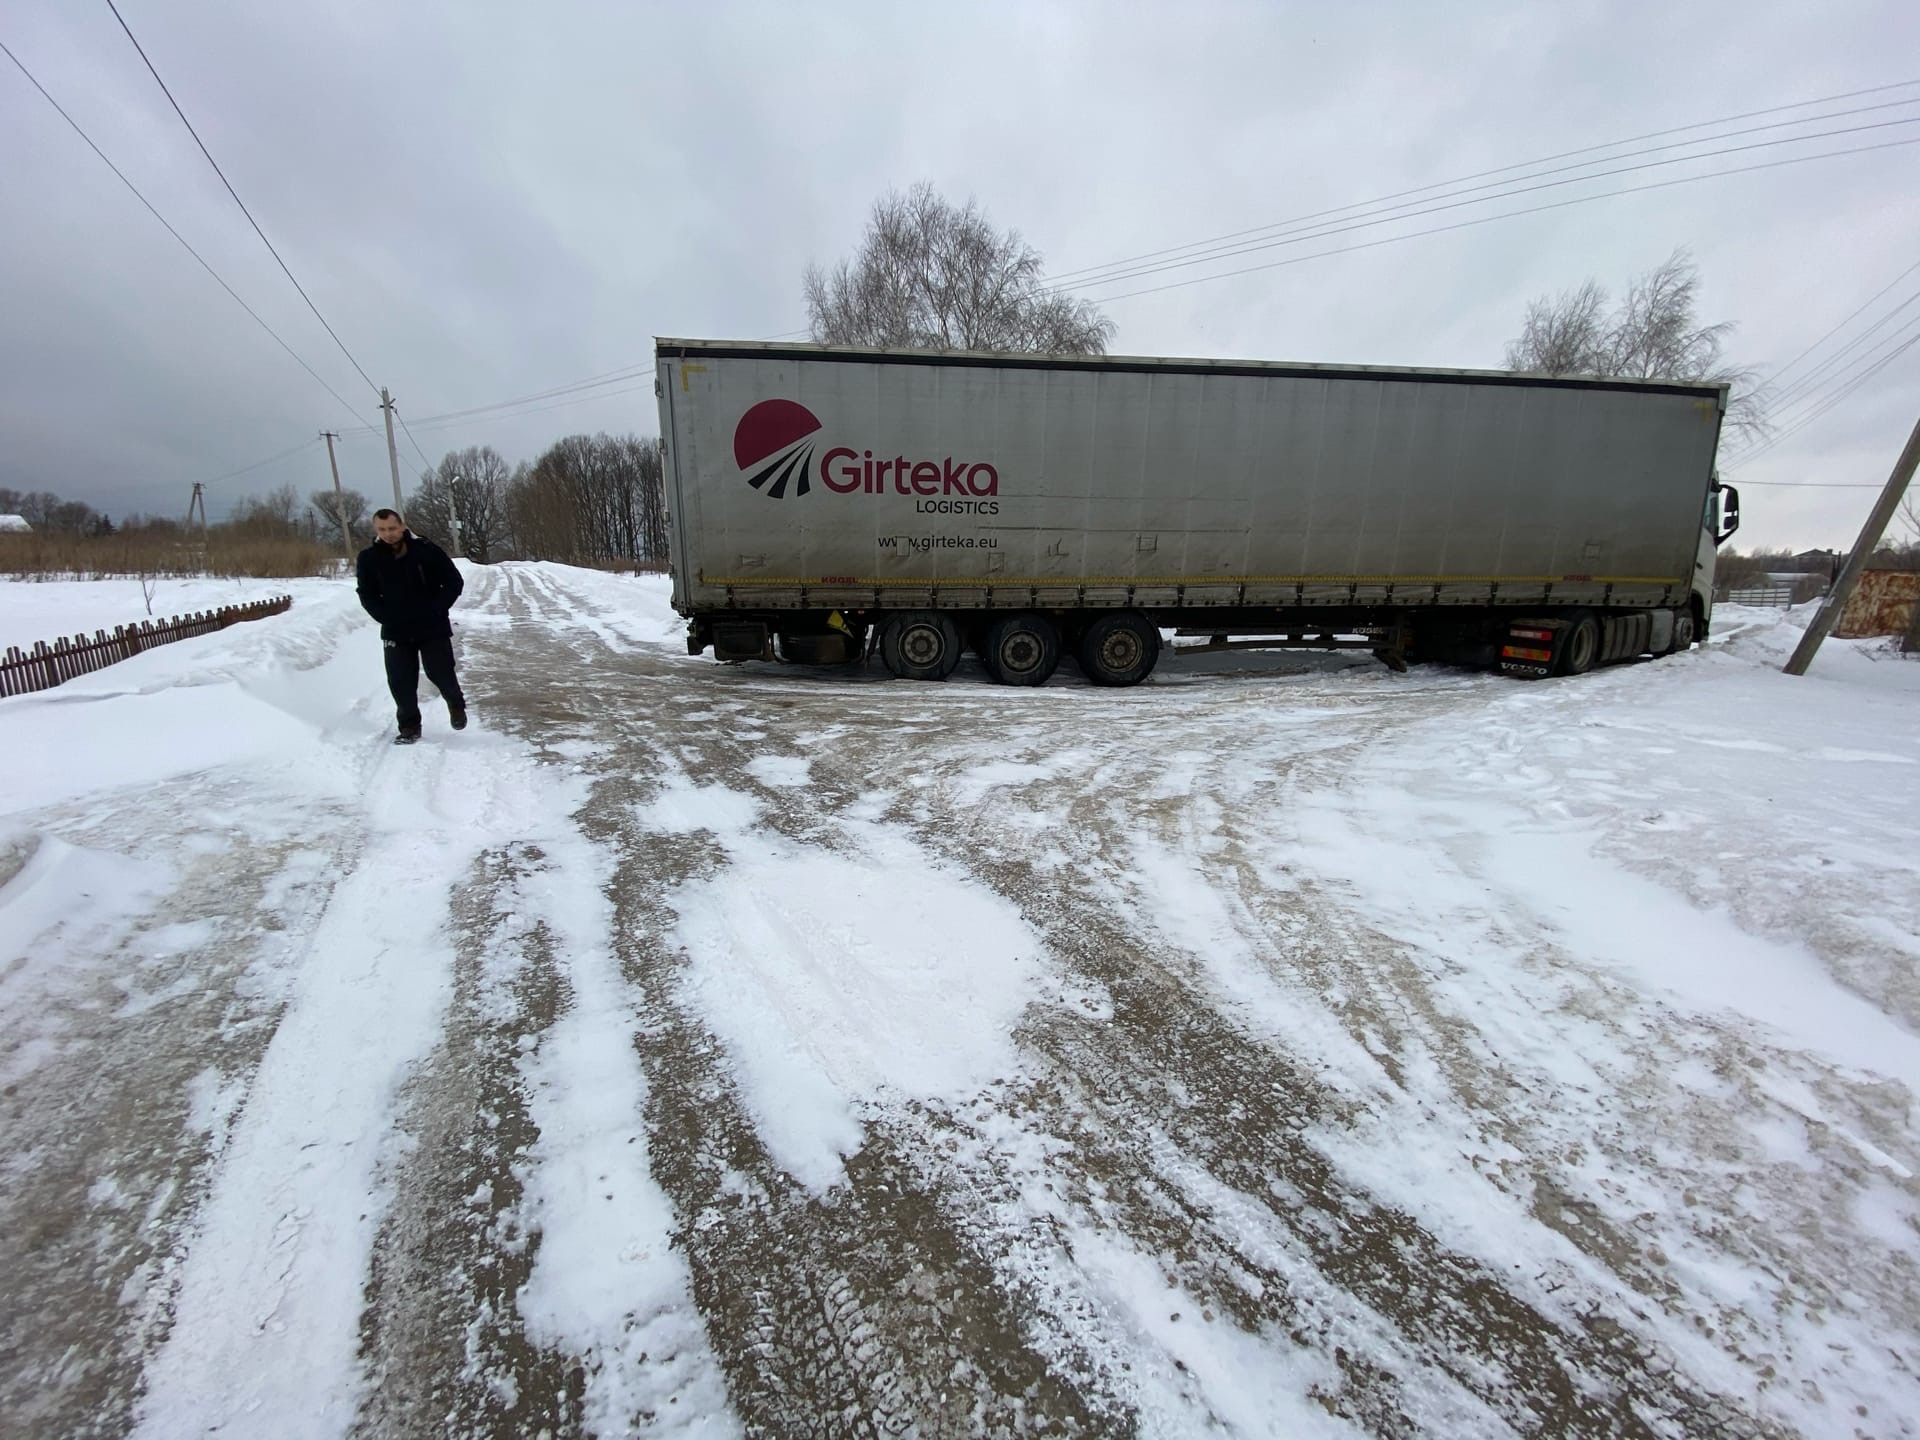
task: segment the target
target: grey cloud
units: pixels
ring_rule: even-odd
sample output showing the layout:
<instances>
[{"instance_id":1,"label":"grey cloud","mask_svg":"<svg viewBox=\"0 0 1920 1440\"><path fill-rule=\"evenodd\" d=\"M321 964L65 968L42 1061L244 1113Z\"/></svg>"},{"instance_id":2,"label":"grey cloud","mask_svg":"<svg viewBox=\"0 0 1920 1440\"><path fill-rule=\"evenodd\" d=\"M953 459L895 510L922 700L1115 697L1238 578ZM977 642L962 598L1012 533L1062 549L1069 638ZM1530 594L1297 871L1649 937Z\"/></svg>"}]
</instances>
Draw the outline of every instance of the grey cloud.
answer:
<instances>
[{"instance_id":1,"label":"grey cloud","mask_svg":"<svg viewBox=\"0 0 1920 1440\"><path fill-rule=\"evenodd\" d=\"M765 335L801 325L801 267L845 252L879 190L925 178L1020 228L1060 273L1624 135L1896 79L1888 58L1920 52L1920 22L1900 5L1747 7L1738 19L1669 5L1456 7L1085 4L946 6L256 6L137 6L128 16L233 181L368 372L417 417L529 393L649 359L652 334ZM1616 286L1681 243L1700 259L1710 315L1739 322L1733 354L1763 367L1789 358L1907 263L1920 211L1909 184L1915 151L1894 152L1658 191L1114 302L1119 350L1471 366L1496 364L1529 296L1592 276ZM112 510L181 510L190 485L355 421L253 327L6 66L0 96L12 159L0 267L0 484L52 489ZM0 32L155 202L369 424L374 400L250 235L103 8L24 0ZM1877 479L1905 436L1913 361L1747 471L1754 480ZM480 442L525 457L571 429L652 430L653 400L645 385L565 408L417 430L428 453ZM1862 491L1786 492L1749 492L1749 536L1782 543L1842 542L1858 523ZM217 487L214 511L249 490L325 482L325 453L317 448ZM384 441L366 434L341 446L347 483L385 493ZM421 464L402 441L407 483Z\"/></svg>"}]
</instances>

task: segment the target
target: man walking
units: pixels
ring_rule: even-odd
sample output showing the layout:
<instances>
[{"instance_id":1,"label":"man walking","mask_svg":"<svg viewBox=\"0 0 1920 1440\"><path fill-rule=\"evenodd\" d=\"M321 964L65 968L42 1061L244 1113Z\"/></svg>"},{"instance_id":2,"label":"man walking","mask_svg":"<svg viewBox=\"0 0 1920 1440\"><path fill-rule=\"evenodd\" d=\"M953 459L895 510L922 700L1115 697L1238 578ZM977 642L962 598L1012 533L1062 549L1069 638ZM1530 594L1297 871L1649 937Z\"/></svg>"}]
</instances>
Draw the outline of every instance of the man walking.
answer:
<instances>
[{"instance_id":1,"label":"man walking","mask_svg":"<svg viewBox=\"0 0 1920 1440\"><path fill-rule=\"evenodd\" d=\"M464 697L455 672L449 611L463 590L463 577L443 549L410 533L398 511L385 507L374 512L375 543L360 552L356 565L357 591L362 606L381 627L387 678L396 707L397 728L395 744L411 744L420 739L422 720L417 693L421 666L447 702L452 729L463 730L467 722Z\"/></svg>"}]
</instances>

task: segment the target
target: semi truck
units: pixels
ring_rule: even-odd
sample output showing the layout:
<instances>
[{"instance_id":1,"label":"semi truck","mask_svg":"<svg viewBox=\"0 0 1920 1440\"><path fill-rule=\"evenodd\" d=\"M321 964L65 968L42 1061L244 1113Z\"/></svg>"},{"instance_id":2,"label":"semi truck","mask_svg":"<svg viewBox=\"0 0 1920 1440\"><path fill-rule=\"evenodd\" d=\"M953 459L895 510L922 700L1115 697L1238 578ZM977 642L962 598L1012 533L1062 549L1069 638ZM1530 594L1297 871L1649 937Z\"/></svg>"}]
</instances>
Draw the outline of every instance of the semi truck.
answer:
<instances>
[{"instance_id":1,"label":"semi truck","mask_svg":"<svg viewBox=\"0 0 1920 1440\"><path fill-rule=\"evenodd\" d=\"M1523 678L1581 674L1604 664L1683 650L1707 635L1716 548L1738 528L1738 494L1714 470L1728 387L1717 384L1235 360L1020 355L659 338L656 367L675 610L688 620L688 653L825 666L879 659L898 678L944 680L970 650L1001 684L1041 685L1069 655L1094 685L1132 686L1153 672L1169 631L1178 650L1289 646L1368 649L1395 668L1421 660L1493 667Z\"/></svg>"}]
</instances>

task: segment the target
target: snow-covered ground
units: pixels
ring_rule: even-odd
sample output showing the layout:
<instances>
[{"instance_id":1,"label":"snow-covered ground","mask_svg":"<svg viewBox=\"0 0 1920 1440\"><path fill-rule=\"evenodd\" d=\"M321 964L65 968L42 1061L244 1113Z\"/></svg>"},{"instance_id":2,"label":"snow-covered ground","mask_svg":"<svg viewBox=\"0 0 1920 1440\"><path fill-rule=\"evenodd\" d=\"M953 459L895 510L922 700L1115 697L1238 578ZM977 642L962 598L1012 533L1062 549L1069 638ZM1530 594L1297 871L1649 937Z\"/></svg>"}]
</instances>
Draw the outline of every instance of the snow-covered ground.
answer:
<instances>
[{"instance_id":1,"label":"snow-covered ground","mask_svg":"<svg viewBox=\"0 0 1920 1440\"><path fill-rule=\"evenodd\" d=\"M162 577L152 581L151 613L141 581L134 577L92 580L0 578L0 653L13 646L29 651L33 643L111 631L116 627L166 619L288 595L298 600L338 593L338 582L318 579L273 580Z\"/></svg>"},{"instance_id":2,"label":"snow-covered ground","mask_svg":"<svg viewBox=\"0 0 1920 1440\"><path fill-rule=\"evenodd\" d=\"M1920 666L1869 644L1830 644L1805 680L1777 673L1805 617L1723 609L1707 649L1559 683L1283 655L1175 661L1138 691L994 688L972 664L943 686L686 657L662 580L510 564L472 570L458 638L476 727L396 751L375 636L344 581L297 582L292 612L156 651L0 710L0 1275L0 1408L22 1433L355 1435L1912 1435L1920 1428L1920 859ZM87 585L0 585L0 641L111 599ZM253 597L181 591L167 613Z\"/></svg>"}]
</instances>

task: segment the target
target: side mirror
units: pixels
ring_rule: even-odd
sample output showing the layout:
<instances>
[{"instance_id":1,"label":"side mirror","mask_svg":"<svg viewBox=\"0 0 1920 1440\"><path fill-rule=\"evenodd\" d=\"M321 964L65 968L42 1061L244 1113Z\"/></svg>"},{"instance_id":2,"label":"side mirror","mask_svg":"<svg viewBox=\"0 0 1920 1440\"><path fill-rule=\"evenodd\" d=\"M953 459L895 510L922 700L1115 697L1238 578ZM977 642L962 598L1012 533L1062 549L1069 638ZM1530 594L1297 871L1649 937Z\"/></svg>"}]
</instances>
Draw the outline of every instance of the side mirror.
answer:
<instances>
[{"instance_id":1,"label":"side mirror","mask_svg":"<svg viewBox=\"0 0 1920 1440\"><path fill-rule=\"evenodd\" d=\"M1716 537L1716 544L1724 543L1740 529L1740 498L1738 490L1734 486L1722 484L1719 488L1721 499L1719 532Z\"/></svg>"}]
</instances>

